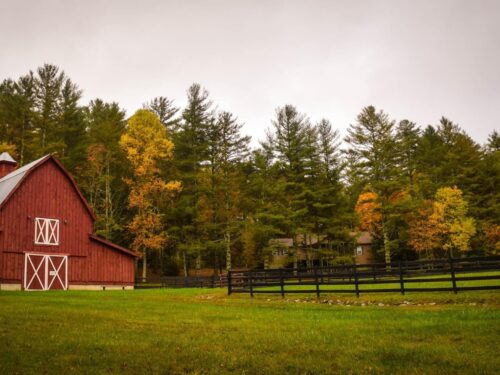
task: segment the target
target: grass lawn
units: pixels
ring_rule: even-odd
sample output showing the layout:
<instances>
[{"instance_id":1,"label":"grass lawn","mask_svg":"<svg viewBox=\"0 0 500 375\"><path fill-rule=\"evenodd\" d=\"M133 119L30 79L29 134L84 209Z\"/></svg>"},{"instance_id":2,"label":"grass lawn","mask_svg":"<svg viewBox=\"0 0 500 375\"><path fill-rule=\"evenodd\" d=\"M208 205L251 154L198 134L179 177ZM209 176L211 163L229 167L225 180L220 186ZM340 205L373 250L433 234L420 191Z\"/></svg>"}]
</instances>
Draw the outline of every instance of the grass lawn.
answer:
<instances>
[{"instance_id":1,"label":"grass lawn","mask_svg":"<svg viewBox=\"0 0 500 375\"><path fill-rule=\"evenodd\" d=\"M318 300L309 295L291 295L283 299L274 295L259 295L252 299L246 295L227 296L225 290L192 289L89 292L0 292L0 374L52 374L56 373L106 374L110 373L275 374L500 374L498 346L500 339L500 291L479 292L410 294L405 296L395 294L367 294L360 297L326 295Z\"/></svg>"}]
</instances>

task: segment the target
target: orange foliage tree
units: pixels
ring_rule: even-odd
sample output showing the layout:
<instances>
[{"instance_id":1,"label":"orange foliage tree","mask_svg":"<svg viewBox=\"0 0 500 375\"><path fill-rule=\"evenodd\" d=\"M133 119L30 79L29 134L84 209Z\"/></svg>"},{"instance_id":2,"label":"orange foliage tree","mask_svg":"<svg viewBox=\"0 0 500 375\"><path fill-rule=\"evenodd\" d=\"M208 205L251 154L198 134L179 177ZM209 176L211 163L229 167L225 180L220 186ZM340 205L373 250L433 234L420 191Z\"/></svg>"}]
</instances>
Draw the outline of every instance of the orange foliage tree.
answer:
<instances>
[{"instance_id":1,"label":"orange foliage tree","mask_svg":"<svg viewBox=\"0 0 500 375\"><path fill-rule=\"evenodd\" d=\"M359 226L361 230L372 232L376 231L380 225L382 220L381 206L378 200L378 196L376 193L368 191L363 193L359 195L355 208L355 210L359 217L360 221Z\"/></svg>"},{"instance_id":2,"label":"orange foliage tree","mask_svg":"<svg viewBox=\"0 0 500 375\"><path fill-rule=\"evenodd\" d=\"M425 253L427 258L432 258L435 250L439 249L442 243L442 235L444 231L444 227L439 215L434 213L434 202L431 200L427 200L410 221L409 226L409 243L418 253Z\"/></svg>"},{"instance_id":3,"label":"orange foliage tree","mask_svg":"<svg viewBox=\"0 0 500 375\"><path fill-rule=\"evenodd\" d=\"M491 224L489 225L483 225L483 229L486 239L486 249L487 255L498 255L500 252L500 225Z\"/></svg>"}]
</instances>

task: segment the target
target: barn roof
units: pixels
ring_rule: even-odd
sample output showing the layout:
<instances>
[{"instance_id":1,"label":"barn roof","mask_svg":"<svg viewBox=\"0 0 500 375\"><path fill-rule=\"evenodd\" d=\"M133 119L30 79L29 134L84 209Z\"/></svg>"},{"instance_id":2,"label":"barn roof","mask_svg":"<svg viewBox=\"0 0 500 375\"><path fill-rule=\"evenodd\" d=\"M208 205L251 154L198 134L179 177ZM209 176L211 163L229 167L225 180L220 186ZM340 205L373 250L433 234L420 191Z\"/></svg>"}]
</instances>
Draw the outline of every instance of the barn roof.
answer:
<instances>
[{"instance_id":1,"label":"barn roof","mask_svg":"<svg viewBox=\"0 0 500 375\"><path fill-rule=\"evenodd\" d=\"M5 162L12 163L16 164L17 163L11 156L8 152L2 152L4 153L0 154L0 162Z\"/></svg>"},{"instance_id":2,"label":"barn roof","mask_svg":"<svg viewBox=\"0 0 500 375\"><path fill-rule=\"evenodd\" d=\"M91 233L90 237L91 239L96 241L109 247L114 249L125 253L132 256L138 257L142 256L141 255L130 250L113 243L97 235Z\"/></svg>"},{"instance_id":3,"label":"barn roof","mask_svg":"<svg viewBox=\"0 0 500 375\"><path fill-rule=\"evenodd\" d=\"M70 181L92 218L95 220L95 214L88 204L82 193L78 187L74 179L64 167L54 156L49 154L17 169L0 179L0 210L12 195L21 185L28 175L49 160L55 161L55 163Z\"/></svg>"},{"instance_id":4,"label":"barn roof","mask_svg":"<svg viewBox=\"0 0 500 375\"><path fill-rule=\"evenodd\" d=\"M17 187L30 170L48 156L45 156L17 169L0 179L0 205L2 205L13 192Z\"/></svg>"}]
</instances>

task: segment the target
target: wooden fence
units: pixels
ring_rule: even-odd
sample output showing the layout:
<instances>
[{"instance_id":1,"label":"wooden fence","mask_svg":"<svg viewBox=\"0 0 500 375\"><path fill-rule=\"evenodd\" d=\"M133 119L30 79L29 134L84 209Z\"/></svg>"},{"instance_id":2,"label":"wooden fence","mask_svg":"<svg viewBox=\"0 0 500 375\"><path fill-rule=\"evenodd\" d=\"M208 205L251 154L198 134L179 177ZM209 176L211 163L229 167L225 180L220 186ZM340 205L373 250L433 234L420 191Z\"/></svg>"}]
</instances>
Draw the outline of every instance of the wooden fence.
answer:
<instances>
[{"instance_id":1,"label":"wooden fence","mask_svg":"<svg viewBox=\"0 0 500 375\"><path fill-rule=\"evenodd\" d=\"M321 292L326 293L352 293L359 297L360 293L397 292L404 294L408 292L452 291L483 290L500 289L500 281L492 284L492 280L500 280L500 256L495 257L455 258L432 260L395 262L388 264L383 263L304 268L293 268L260 270L230 271L227 276L228 294L237 293L248 293L252 296L257 293L279 293L284 297L285 293L314 293L319 297ZM479 285L469 285L474 281L480 281ZM464 287L461 282L468 282ZM425 287L420 286L425 283Z\"/></svg>"},{"instance_id":2,"label":"wooden fence","mask_svg":"<svg viewBox=\"0 0 500 375\"><path fill-rule=\"evenodd\" d=\"M186 277L180 276L164 276L159 278L158 282L150 283L144 283L136 282L135 289L146 289L169 288L222 288L227 286L227 279L226 275L221 275L219 276L190 276Z\"/></svg>"}]
</instances>

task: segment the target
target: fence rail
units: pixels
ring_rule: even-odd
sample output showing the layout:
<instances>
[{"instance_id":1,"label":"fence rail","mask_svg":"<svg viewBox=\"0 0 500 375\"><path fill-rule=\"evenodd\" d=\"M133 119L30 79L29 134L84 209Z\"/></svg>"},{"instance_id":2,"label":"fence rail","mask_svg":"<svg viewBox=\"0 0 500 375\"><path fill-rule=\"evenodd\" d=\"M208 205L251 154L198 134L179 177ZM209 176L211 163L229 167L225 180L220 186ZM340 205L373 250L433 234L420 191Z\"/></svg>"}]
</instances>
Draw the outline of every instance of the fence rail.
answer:
<instances>
[{"instance_id":1,"label":"fence rail","mask_svg":"<svg viewBox=\"0 0 500 375\"><path fill-rule=\"evenodd\" d=\"M434 260L408 261L387 263L363 264L322 267L277 269L261 270L230 271L227 276L228 294L237 293L247 293L252 296L258 293L280 293L283 297L287 293L314 293L319 297L321 293L353 293L359 297L360 293L399 292L403 295L407 292L438 291L446 291L485 290L500 289L500 282L493 285L459 285L463 282L500 280L500 256L494 257L453 258ZM414 283L427 285L422 287ZM385 283L388 287L384 288Z\"/></svg>"},{"instance_id":2,"label":"fence rail","mask_svg":"<svg viewBox=\"0 0 500 375\"><path fill-rule=\"evenodd\" d=\"M136 282L135 287L137 289L146 289L169 288L222 288L227 286L227 279L226 275L222 275L218 276L190 276L186 277L180 276L163 276L155 283L144 283Z\"/></svg>"}]
</instances>

